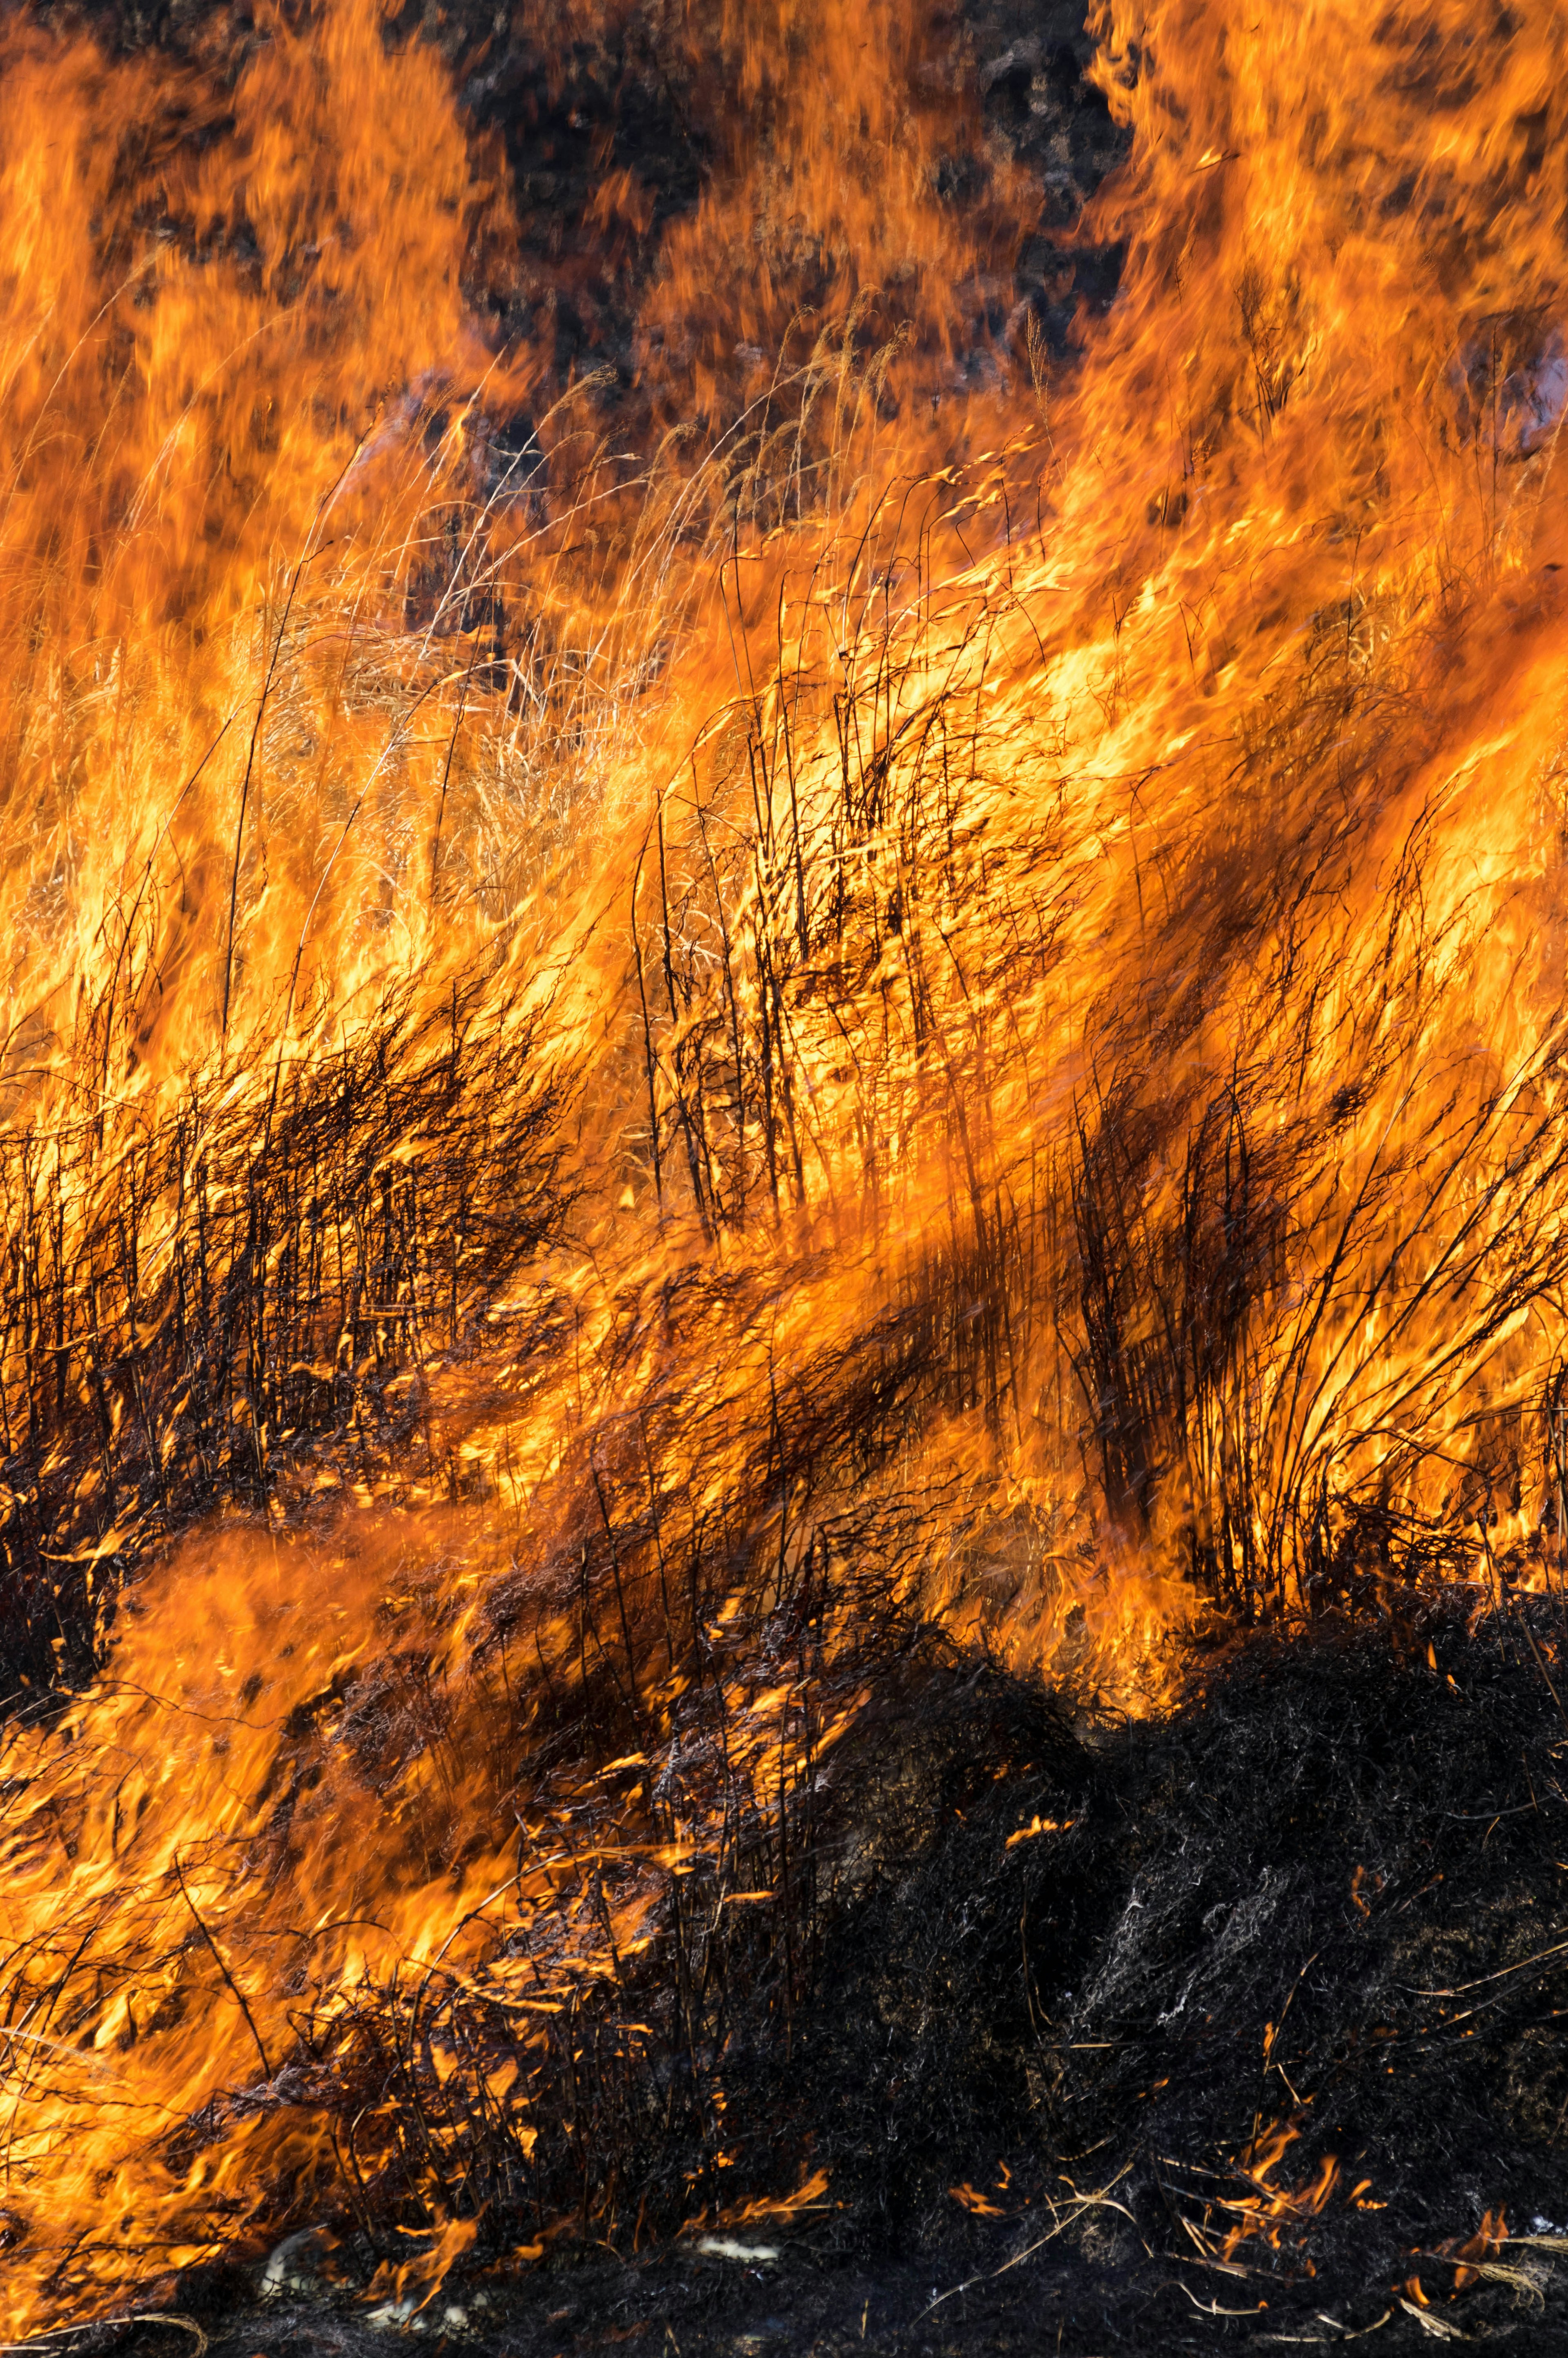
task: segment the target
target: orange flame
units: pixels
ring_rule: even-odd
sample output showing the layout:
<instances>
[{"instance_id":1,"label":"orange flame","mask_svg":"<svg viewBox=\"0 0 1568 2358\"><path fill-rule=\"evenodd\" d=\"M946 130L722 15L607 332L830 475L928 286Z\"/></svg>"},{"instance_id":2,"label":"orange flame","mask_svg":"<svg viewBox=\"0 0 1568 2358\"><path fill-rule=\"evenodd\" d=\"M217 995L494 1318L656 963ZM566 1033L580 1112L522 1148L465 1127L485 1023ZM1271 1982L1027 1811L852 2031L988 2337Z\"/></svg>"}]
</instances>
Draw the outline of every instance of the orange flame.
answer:
<instances>
[{"instance_id":1,"label":"orange flame","mask_svg":"<svg viewBox=\"0 0 1568 2358\"><path fill-rule=\"evenodd\" d=\"M1321 2214L1339 2187L1341 2175L1338 2160L1331 2154L1322 2157L1313 2179L1297 2190L1270 2182L1287 2149L1302 2134L1300 2124L1292 2120L1276 2124L1260 2134L1244 2151L1238 2165L1243 2177L1250 2180L1257 2192L1222 2201L1217 2207L1235 2215L1221 2253L1227 2260L1247 2239L1260 2234L1277 2250L1284 2227L1299 2228ZM1365 2180L1351 2196L1352 2201L1365 2190Z\"/></svg>"},{"instance_id":2,"label":"orange flame","mask_svg":"<svg viewBox=\"0 0 1568 2358\"><path fill-rule=\"evenodd\" d=\"M438 2279L478 2218L473 2151L545 2249L567 2084L622 2092L657 2039L690 2061L695 2212L716 2211L724 2082L694 2026L690 1958L765 1953L788 2000L804 1985L795 1850L881 1666L871 1636L925 1621L1104 1707L1157 1709L1176 1691L1180 1644L1240 1620L1368 1609L1444 1579L1486 1596L1557 1578L1568 1521L1563 777L1562 27L1543 0L1483 45L1454 0L1380 17L1331 0L1259 18L1229 0L1100 7L1097 81L1132 147L1073 238L1126 245L1118 298L1063 367L1010 299L1039 199L1000 157L967 214L942 194L946 146L981 132L915 0L719 11L726 130L700 200L665 227L639 174L606 150L579 233L622 290L645 255L624 413L529 330L531 213L423 44L399 44L369 0L336 0L304 19L268 10L243 59L111 63L90 44L13 26L0 63L0 732L6 746L0 1519L10 1701L0 1823L7 2246L0 2323L20 2334L329 2211L373 2242L392 2203ZM1275 2187L1288 2125L1250 2149L1233 2239L1317 2216L1338 2178Z\"/></svg>"}]
</instances>

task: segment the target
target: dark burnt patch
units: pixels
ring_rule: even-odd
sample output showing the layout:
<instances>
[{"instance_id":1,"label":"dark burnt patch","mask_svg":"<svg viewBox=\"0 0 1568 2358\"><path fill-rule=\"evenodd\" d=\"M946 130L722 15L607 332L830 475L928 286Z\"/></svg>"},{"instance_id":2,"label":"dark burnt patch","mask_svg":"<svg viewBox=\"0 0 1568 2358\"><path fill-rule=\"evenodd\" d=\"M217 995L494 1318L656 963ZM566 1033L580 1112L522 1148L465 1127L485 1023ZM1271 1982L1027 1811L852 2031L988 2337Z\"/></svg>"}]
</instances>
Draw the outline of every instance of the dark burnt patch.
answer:
<instances>
[{"instance_id":1,"label":"dark burnt patch","mask_svg":"<svg viewBox=\"0 0 1568 2358\"><path fill-rule=\"evenodd\" d=\"M1304 1639L1260 1638L1195 1661L1187 1700L1163 1721L1125 1725L944 1650L902 1654L835 1764L808 1854L815 1947L804 2001L769 1967L732 1975L721 2169L705 2171L649 2105L611 2212L581 2234L566 2208L528 2260L508 2257L527 2226L493 2209L467 2266L430 2299L418 2330L438 2343L540 2358L620 2347L741 2358L818 2351L1198 2350L1376 2334L1388 2351L1457 2336L1532 2352L1568 2347L1568 2238L1561 2187L1568 2109L1559 2024L1568 2017L1568 1730L1556 1698L1563 1623L1555 1598L1514 1601L1471 1628L1456 1596L1394 1635L1323 1626ZM413 2316L368 2331L363 2288L375 2258L349 2221L264 2304L201 2280L215 2358L384 2348Z\"/></svg>"},{"instance_id":2,"label":"dark burnt patch","mask_svg":"<svg viewBox=\"0 0 1568 2358\"><path fill-rule=\"evenodd\" d=\"M639 316L671 225L689 216L736 151L765 153L776 128L767 103L744 113L722 12L711 0L677 11L656 0L550 0L524 10L481 0L408 0L385 21L387 42L430 41L445 59L474 138L502 158L517 235L475 251L468 296L499 346L528 340L563 384L589 372L603 373L599 399L620 411L648 370ZM957 8L934 4L923 12L914 105L938 105L953 121L953 144L932 166L932 195L956 214L984 263L955 383L985 382L987 352L999 348L1022 361L1032 317L1054 365L1067 359L1080 319L1104 309L1119 282L1121 248L1081 241L1083 210L1128 147L1088 70L1095 51L1081 0L968 0ZM63 28L84 25L114 53L157 52L230 82L267 32L246 0L45 0L37 16ZM797 303L821 299L820 262L806 242L795 260ZM680 409L680 387L670 385L663 406ZM210 109L191 136L213 136ZM737 390L751 362L740 355Z\"/></svg>"}]
</instances>

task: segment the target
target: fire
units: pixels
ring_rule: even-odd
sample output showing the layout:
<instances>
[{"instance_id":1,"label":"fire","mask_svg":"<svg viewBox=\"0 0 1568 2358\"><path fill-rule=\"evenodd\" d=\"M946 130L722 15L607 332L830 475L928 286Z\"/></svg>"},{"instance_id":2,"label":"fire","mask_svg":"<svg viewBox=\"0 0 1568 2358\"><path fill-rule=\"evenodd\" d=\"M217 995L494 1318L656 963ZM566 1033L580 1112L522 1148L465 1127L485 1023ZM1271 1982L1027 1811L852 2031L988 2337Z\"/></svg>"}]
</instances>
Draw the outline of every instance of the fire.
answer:
<instances>
[{"instance_id":1,"label":"fire","mask_svg":"<svg viewBox=\"0 0 1568 2358\"><path fill-rule=\"evenodd\" d=\"M73 2321L197 2260L330 2216L381 2253L378 2295L426 2297L490 2212L535 2256L576 2221L645 2231L613 2157L654 2065L677 2056L696 2163L667 2221L775 2215L723 2202L725 1972L767 1974L784 2023L809 1985L819 1828L864 1703L924 1625L1121 1709L1167 1701L1193 1619L1389 1611L1423 1584L1555 1580L1564 1541L1563 700L1561 23L1543 0L1483 38L1451 0L1377 19L1333 0L1258 21L1229 0L1101 9L1098 81L1132 147L1076 236L1126 243L1118 297L1065 361L1000 301L1039 200L1010 168L962 219L943 196L943 145L962 128L931 13L912 0L719 13L734 102L704 196L665 232L636 172L607 152L587 219L607 272L658 235L636 322L627 438L528 318L527 235L499 144L465 124L438 58L355 0L269 14L243 60L112 62L88 43L14 27L0 79L0 726L7 751L0 1408L5 1580L0 2073L6 2090L4 2325ZM1322 2209L1336 2180L1277 2193L1261 2147L1238 2234Z\"/></svg>"},{"instance_id":2,"label":"fire","mask_svg":"<svg viewBox=\"0 0 1568 2358\"><path fill-rule=\"evenodd\" d=\"M1297 2189L1273 2183L1274 2174L1291 2144L1301 2137L1301 2125L1293 2120L1274 2124L1256 2136L1238 2158L1238 2173L1255 2190L1235 2199L1220 2199L1215 2207L1233 2217L1219 2254L1226 2262L1251 2237L1260 2237L1277 2250L1286 2229L1300 2229L1323 2213L1335 2195L1342 2191L1340 2165L1335 2156L1324 2155L1312 2179ZM1368 2181L1362 2181L1349 2198L1353 2201L1364 2191Z\"/></svg>"},{"instance_id":3,"label":"fire","mask_svg":"<svg viewBox=\"0 0 1568 2358\"><path fill-rule=\"evenodd\" d=\"M1484 2212L1479 2227L1473 2235L1465 2239L1454 2238L1439 2245L1439 2252L1452 2255L1455 2262L1453 2288L1456 2292L1477 2279L1477 2268L1467 2264L1493 2262L1497 2259L1509 2237L1505 2213L1500 2206L1495 2212L1489 2206Z\"/></svg>"}]
</instances>

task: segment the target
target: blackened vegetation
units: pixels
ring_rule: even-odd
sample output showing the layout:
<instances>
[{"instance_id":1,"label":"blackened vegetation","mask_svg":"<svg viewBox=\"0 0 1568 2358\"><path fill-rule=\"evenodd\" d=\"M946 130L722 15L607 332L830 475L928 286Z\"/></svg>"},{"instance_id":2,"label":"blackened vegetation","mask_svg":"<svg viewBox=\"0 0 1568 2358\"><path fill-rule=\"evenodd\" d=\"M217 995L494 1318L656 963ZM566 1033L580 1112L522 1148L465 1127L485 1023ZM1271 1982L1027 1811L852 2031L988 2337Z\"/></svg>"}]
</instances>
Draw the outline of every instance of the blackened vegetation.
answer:
<instances>
[{"instance_id":1,"label":"blackened vegetation","mask_svg":"<svg viewBox=\"0 0 1568 2358\"><path fill-rule=\"evenodd\" d=\"M593 374L622 433L652 395L678 396L639 333L639 315L668 225L688 216L736 157L766 153L776 92L752 92L741 63L746 19L714 5L671 10L659 0L549 0L549 5L497 10L491 0L457 0L438 11L410 0L387 16L388 41L431 40L450 68L468 123L501 146L517 236L505 252L483 240L474 255L469 296L502 341L524 341L553 362L558 384ZM933 193L967 223L989 258L968 293L970 337L957 375L984 374L988 347L1066 357L1081 305L1099 311L1116 292L1122 251L1079 239L1082 209L1127 149L1087 70L1095 51L1081 0L969 0L929 7L914 103L938 99L951 116L954 144L934 164ZM124 50L161 49L198 68L235 73L265 31L248 0L49 0L40 14L65 23L84 19ZM795 308L822 301L821 258L791 243L786 223L765 258ZM746 375L746 354L718 354L733 410ZM1012 180L997 221L998 174L1011 171ZM881 55L866 59L867 77L889 70ZM885 337L896 319L897 297L879 330Z\"/></svg>"},{"instance_id":2,"label":"blackened vegetation","mask_svg":"<svg viewBox=\"0 0 1568 2358\"><path fill-rule=\"evenodd\" d=\"M1568 1731L1554 1693L1563 1628L1556 1600L1531 1599L1467 1629L1460 1603L1437 1605L1400 1653L1344 1628L1287 1645L1260 1639L1195 1674L1188 1705L1163 1725L1075 1722L1057 1700L911 1632L860 1657L873 1701L792 1807L726 1867L771 1889L771 1904L722 1908L694 1876L654 1947L624 1959L595 2004L550 2019L560 2110L525 2156L481 2095L508 2053L536 2072L540 2043L481 1991L430 1988L403 2051L380 2053L351 2103L395 2103L422 2162L427 2143L482 2224L469 2275L438 2299L463 2302L488 2345L534 2357L642 2337L690 2349L1055 2347L1198 2349L1282 2332L1328 2340L1378 2327L1385 2347L1423 2347L1434 2322L1525 2350L1559 2348L1568 2250L1560 2166L1568 2113L1563 2047ZM331 2302L395 2247L359 2202L345 2201L309 2299L226 2324L237 2283L188 2279L176 2306L213 2299L210 2325L242 2347L351 2347L357 2329ZM776 1657L809 1642L810 1596L801 1592L769 1633ZM553 2221L544 2257L515 2277L503 2255ZM700 2250L703 2226L769 2254L751 2264ZM707 1750L735 1740L710 1690ZM431 2045L467 2055L467 2071L433 2071Z\"/></svg>"},{"instance_id":3,"label":"blackened vegetation","mask_svg":"<svg viewBox=\"0 0 1568 2358\"><path fill-rule=\"evenodd\" d=\"M1126 151L1101 91L1086 75L1095 50L1080 8L1071 3L1042 6L1039 0L974 0L967 14L976 57L988 155L1006 154L1034 178L1042 192L1038 218L1019 250L1011 336L1027 352L1031 320L1052 359L1061 360L1069 350L1081 305L1093 314L1104 308L1117 291L1123 256L1119 245L1093 246L1077 231L1084 207ZM957 181L964 172L964 160L956 158L951 168Z\"/></svg>"},{"instance_id":4,"label":"blackened vegetation","mask_svg":"<svg viewBox=\"0 0 1568 2358\"><path fill-rule=\"evenodd\" d=\"M433 1009L418 1007L406 986L336 1037L191 1075L175 1108L142 1121L131 1105L89 1111L42 1134L20 1121L0 1137L0 1655L6 1697L87 1673L122 1574L166 1537L224 1501L263 1510L307 1462L331 1482L369 1481L417 1439L427 1362L464 1351L497 1293L559 1225L563 1079L536 1055L534 1025L515 1003L470 980ZM103 1001L88 1018L80 1071L103 1071L123 972L117 965Z\"/></svg>"},{"instance_id":5,"label":"blackened vegetation","mask_svg":"<svg viewBox=\"0 0 1568 2358\"><path fill-rule=\"evenodd\" d=\"M1452 2291L1454 2268L1412 2256L1474 2230L1485 2207L1504 2206L1516 2234L1561 2212L1558 2163L1568 2119L1557 2010L1564 2005L1562 1841L1568 1808L1558 1777L1568 1733L1541 1668L1541 1643L1562 1632L1554 1606L1493 1618L1477 1641L1440 1613L1405 1664L1355 1639L1251 1649L1201 1683L1188 1708L1167 1725L1089 1736L1076 1758L1054 1709L980 1676L938 1687L903 1809L886 1821L882 1868L830 1952L797 2085L819 2152L842 2140L835 2191L894 2248L951 2236L955 2183L983 2192L1009 2223L977 2227L966 2277L999 2264L1054 2224L1048 2204L1111 2185L1129 2215L1100 2210L1066 2231L1075 2261L1041 2255L1041 2278L1066 2300L1083 2297L1082 2257L1126 2270L1107 2319L1125 2331L1146 2303L1166 2331L1192 2322L1176 2282L1230 2309L1293 2307L1352 2304L1368 2324L1397 2281L1419 2273L1432 2295ZM1285 2124L1300 2131L1269 2176L1277 2188L1308 2188L1332 2155L1340 2171L1322 2211L1224 2245L1250 2192L1235 2166L1263 2128ZM981 2300L1027 2309L1029 2295L999 2288ZM964 1743L977 1718L988 1734L977 1753ZM1008 1839L1043 1819L1062 1830Z\"/></svg>"}]
</instances>

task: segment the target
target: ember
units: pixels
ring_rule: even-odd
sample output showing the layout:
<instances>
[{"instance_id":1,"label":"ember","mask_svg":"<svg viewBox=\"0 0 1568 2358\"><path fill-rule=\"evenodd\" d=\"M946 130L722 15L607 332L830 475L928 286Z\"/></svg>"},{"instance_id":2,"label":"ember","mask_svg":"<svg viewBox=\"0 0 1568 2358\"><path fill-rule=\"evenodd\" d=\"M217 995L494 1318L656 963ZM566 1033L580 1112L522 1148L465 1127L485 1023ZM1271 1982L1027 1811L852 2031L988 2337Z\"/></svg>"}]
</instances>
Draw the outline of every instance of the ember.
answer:
<instances>
[{"instance_id":1,"label":"ember","mask_svg":"<svg viewBox=\"0 0 1568 2358\"><path fill-rule=\"evenodd\" d=\"M1470 2332L1555 2307L1561 2204L1568 1399L1563 521L1568 117L1559 10L1207 6L797 0L414 10L39 8L0 33L0 734L7 750L0 1296L0 2323L14 2339L224 2337L226 2354L419 2330L538 2353L657 2332L676 2351L832 2338L993 2342L1027 2307L1097 2346L1254 2328L1287 2340Z\"/></svg>"}]
</instances>

